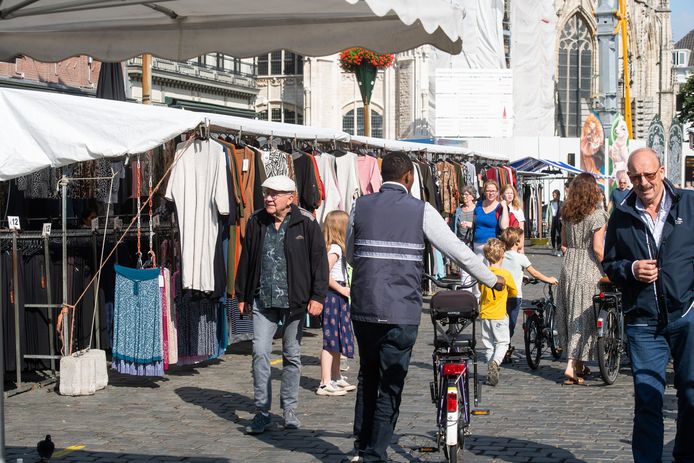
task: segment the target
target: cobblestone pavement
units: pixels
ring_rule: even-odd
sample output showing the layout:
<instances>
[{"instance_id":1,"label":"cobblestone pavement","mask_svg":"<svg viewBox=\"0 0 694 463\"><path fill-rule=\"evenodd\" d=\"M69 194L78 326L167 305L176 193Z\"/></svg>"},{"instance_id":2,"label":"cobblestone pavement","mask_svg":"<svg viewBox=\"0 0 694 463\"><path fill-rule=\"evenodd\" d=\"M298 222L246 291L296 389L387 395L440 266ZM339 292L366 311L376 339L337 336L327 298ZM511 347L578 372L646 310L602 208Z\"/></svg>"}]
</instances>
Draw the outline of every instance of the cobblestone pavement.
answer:
<instances>
[{"instance_id":1,"label":"cobblestone pavement","mask_svg":"<svg viewBox=\"0 0 694 463\"><path fill-rule=\"evenodd\" d=\"M318 397L314 392L319 383L320 330L308 330L304 336L299 416L303 424L300 430L282 430L278 398L281 355L275 341L273 426L261 436L245 436L241 430L253 416L250 343L234 345L224 358L205 366L178 368L159 381L112 374L109 387L90 397L61 397L49 389L37 390L6 399L6 434L8 463L20 458L26 463L38 462L34 445L49 433L60 450L55 461L86 462L269 462L342 462L352 447L351 433L355 393L342 397ZM523 356L522 330L518 330L512 343L517 347L515 364L501 368L501 383L495 388L483 386L483 407L491 409L491 416L473 416L472 435L466 440L465 462L631 462L630 443L633 404L632 383L628 370L624 370L614 386L605 386L596 374L587 381L588 387L561 385L564 364L545 355L537 372L529 369ZM432 328L425 312L412 359L391 456L396 461L444 461L443 453L421 453L421 447L434 445L435 415L429 392ZM665 461L671 461L676 411L675 389L668 387L665 403ZM550 275L559 274L560 258L550 256L546 249L527 251L536 268ZM347 377L356 379L357 361L350 359ZM540 286L526 289L526 298L538 297Z\"/></svg>"}]
</instances>

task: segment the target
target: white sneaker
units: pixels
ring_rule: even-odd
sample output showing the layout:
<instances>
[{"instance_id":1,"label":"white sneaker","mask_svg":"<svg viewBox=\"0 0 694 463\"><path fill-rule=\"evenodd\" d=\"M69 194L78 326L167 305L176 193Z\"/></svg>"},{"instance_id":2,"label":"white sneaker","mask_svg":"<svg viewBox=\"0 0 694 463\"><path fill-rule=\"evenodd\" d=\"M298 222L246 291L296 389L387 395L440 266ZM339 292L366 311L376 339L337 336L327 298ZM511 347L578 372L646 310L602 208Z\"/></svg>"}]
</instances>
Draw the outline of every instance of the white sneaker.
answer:
<instances>
[{"instance_id":1,"label":"white sneaker","mask_svg":"<svg viewBox=\"0 0 694 463\"><path fill-rule=\"evenodd\" d=\"M333 386L347 392L352 391L356 389L356 386L348 383L343 375L339 380L337 380L332 382Z\"/></svg>"},{"instance_id":2,"label":"white sneaker","mask_svg":"<svg viewBox=\"0 0 694 463\"><path fill-rule=\"evenodd\" d=\"M327 396L341 396L346 395L347 391L343 389L334 386L332 382L331 384L321 384L316 391L316 395Z\"/></svg>"}]
</instances>

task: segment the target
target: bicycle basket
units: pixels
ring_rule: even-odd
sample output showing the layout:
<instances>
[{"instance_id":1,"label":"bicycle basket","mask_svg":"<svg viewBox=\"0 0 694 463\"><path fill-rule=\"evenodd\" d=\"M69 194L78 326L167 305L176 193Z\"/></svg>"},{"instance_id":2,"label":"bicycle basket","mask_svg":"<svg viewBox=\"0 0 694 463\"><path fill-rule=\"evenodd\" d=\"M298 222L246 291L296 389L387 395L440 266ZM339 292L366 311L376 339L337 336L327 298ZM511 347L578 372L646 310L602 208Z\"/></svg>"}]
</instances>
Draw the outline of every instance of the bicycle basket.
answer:
<instances>
[{"instance_id":1,"label":"bicycle basket","mask_svg":"<svg viewBox=\"0 0 694 463\"><path fill-rule=\"evenodd\" d=\"M469 291L460 290L458 291L441 291L437 293L431 298L430 305L433 319L450 318L459 318L473 320L477 317L479 311L477 298Z\"/></svg>"}]
</instances>

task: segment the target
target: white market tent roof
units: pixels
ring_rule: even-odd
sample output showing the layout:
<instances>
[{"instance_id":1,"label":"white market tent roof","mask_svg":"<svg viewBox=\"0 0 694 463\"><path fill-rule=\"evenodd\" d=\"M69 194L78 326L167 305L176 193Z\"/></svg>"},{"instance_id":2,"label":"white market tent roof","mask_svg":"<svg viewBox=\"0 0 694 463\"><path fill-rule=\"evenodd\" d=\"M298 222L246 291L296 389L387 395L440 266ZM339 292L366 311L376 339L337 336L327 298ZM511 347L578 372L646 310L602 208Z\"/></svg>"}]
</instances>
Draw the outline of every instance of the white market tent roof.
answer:
<instances>
[{"instance_id":1,"label":"white market tent roof","mask_svg":"<svg viewBox=\"0 0 694 463\"><path fill-rule=\"evenodd\" d=\"M241 58L254 56L274 50L285 49L307 56L324 56L356 45L379 52L397 52L429 44L454 55L461 51L463 11L444 0L170 0L152 2L132 0L5 0L0 3L0 60L7 60L18 55L27 55L42 61L57 61L74 55L87 54L107 63L121 61L146 52L167 59L184 60L210 52L220 52Z\"/></svg>"},{"instance_id":2,"label":"white market tent roof","mask_svg":"<svg viewBox=\"0 0 694 463\"><path fill-rule=\"evenodd\" d=\"M354 143L373 147L382 148L388 151L415 152L421 152L456 155L475 156L490 160L507 161L510 159L506 156L486 154L482 155L468 148L448 145L442 145L427 143L423 143L395 140L361 136L351 136L351 141Z\"/></svg>"},{"instance_id":3,"label":"white market tent roof","mask_svg":"<svg viewBox=\"0 0 694 463\"><path fill-rule=\"evenodd\" d=\"M0 113L3 117L0 134L0 181L8 180L49 167L59 167L77 162L142 153L202 124L207 124L213 130L305 140L353 142L384 148L389 151L423 151L435 153L474 155L487 159L506 159L495 156L479 155L465 148L362 137L353 137L339 130L247 119L238 117L187 111L178 109L36 91L0 88Z\"/></svg>"}]
</instances>

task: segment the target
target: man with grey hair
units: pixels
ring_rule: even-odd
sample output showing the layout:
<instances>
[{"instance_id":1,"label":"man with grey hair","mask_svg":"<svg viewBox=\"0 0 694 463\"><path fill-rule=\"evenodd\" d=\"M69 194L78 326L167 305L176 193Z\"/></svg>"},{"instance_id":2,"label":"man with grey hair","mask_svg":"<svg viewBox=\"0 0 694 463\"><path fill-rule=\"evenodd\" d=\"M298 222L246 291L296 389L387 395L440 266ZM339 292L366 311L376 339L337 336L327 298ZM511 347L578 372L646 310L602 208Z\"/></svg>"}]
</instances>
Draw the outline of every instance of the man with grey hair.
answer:
<instances>
[{"instance_id":1,"label":"man with grey hair","mask_svg":"<svg viewBox=\"0 0 694 463\"><path fill-rule=\"evenodd\" d=\"M283 362L280 395L285 429L296 429L301 425L295 413L297 407L301 369L301 352L302 322L306 311L315 316L321 314L328 287L328 265L326 248L319 225L311 213L293 204L296 193L296 183L286 175L271 176L262 184L264 208L255 212L248 221L236 279L236 289L240 314L253 313L253 364L252 366L256 415L246 429L247 434L261 434L270 423L271 395L271 375L270 358L273 338L279 325L283 324L282 348Z\"/></svg>"},{"instance_id":2,"label":"man with grey hair","mask_svg":"<svg viewBox=\"0 0 694 463\"><path fill-rule=\"evenodd\" d=\"M664 431L663 414L663 400L666 381L666 369L671 355L673 360L678 402L677 431L673 453L675 462L694 462L694 328L694 196L694 192L675 188L665 177L665 171L653 149L644 148L634 151L629 157L627 174L633 185L633 193L616 205L607 226L603 269L610 279L623 293L623 306L635 392L635 411L632 442L632 453L636 463L662 461Z\"/></svg>"},{"instance_id":3,"label":"man with grey hair","mask_svg":"<svg viewBox=\"0 0 694 463\"><path fill-rule=\"evenodd\" d=\"M626 172L620 171L617 176L617 188L613 190L610 195L610 199L608 207L608 212L611 213L616 205L621 203L627 196L631 191L631 186L629 182L628 176Z\"/></svg>"}]
</instances>

